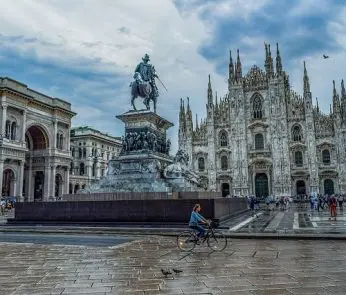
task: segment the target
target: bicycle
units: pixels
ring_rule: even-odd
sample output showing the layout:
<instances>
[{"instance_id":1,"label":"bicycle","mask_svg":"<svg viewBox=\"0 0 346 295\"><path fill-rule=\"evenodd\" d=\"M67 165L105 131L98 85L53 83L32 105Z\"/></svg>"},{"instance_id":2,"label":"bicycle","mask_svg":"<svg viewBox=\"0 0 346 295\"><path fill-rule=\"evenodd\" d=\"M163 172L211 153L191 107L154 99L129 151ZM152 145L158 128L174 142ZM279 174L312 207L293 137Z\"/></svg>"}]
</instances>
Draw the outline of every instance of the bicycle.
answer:
<instances>
[{"instance_id":1,"label":"bicycle","mask_svg":"<svg viewBox=\"0 0 346 295\"><path fill-rule=\"evenodd\" d=\"M223 251L227 246L227 237L220 232L216 232L213 228L211 222L206 229L207 229L204 237L200 240L197 234L196 230L192 229L182 232L177 238L177 245L180 250L185 251L191 251L195 248L199 240L203 244L207 242L208 247L215 251Z\"/></svg>"}]
</instances>

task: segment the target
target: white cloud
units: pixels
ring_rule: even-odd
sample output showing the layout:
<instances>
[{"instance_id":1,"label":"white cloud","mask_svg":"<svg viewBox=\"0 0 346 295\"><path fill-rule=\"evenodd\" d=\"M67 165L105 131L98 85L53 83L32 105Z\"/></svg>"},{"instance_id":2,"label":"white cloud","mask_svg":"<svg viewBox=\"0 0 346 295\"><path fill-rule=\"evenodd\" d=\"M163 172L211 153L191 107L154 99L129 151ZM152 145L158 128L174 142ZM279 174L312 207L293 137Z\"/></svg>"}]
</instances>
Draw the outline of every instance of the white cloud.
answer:
<instances>
[{"instance_id":1,"label":"white cloud","mask_svg":"<svg viewBox=\"0 0 346 295\"><path fill-rule=\"evenodd\" d=\"M199 105L202 100L205 105L207 75L213 72L213 65L209 63L197 53L198 46L208 37L206 28L195 13L183 18L178 12L172 2L167 0L133 1L111 0L95 1L91 0L83 1L83 5L79 5L80 1L50 1L28 0L24 1L2 1L6 11L0 21L0 26L7 35L22 35L26 38L37 38L38 40L30 42L20 39L12 44L5 44L24 55L34 49L39 60L48 61L71 68L90 68L93 72L106 71L122 75L125 80L123 89L114 89L115 93L119 93L122 97L113 96L114 105L119 105L119 101L125 101L134 68L146 51L151 55L151 60L168 89L168 94L160 87L161 95L158 106L158 111L163 115L168 115L170 120L176 121L178 116L179 100L181 96L190 96L192 105ZM88 82L84 80L84 84L76 83L74 87L74 95L80 95L89 89L97 95L103 96L102 85L95 90L96 85L93 81ZM82 114L77 116L75 122L97 120L97 116L87 118ZM73 109L79 113L85 114L87 106L73 105ZM100 109L113 104L109 100L104 102L100 99ZM214 84L222 84L222 78L213 75ZM48 84L46 89L54 89L59 92L58 84L51 88ZM113 112L124 111L123 105L119 109L114 108ZM71 97L72 105L75 98ZM130 103L128 98L128 108L130 108ZM196 111L200 111L197 106Z\"/></svg>"}]
</instances>

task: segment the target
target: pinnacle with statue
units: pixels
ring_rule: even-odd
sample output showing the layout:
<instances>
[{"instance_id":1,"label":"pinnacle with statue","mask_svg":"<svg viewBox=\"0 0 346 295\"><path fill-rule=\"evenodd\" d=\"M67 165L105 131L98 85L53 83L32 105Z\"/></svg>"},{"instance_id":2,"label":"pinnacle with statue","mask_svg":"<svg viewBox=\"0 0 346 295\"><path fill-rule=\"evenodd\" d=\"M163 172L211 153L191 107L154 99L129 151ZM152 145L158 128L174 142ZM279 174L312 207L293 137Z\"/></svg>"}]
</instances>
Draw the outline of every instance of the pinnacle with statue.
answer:
<instances>
[{"instance_id":1,"label":"pinnacle with statue","mask_svg":"<svg viewBox=\"0 0 346 295\"><path fill-rule=\"evenodd\" d=\"M145 54L140 63L136 66L133 78L135 79L130 83L131 91L131 102L133 110L137 110L135 103L135 99L139 97L144 98L143 102L147 110L150 110L150 102L154 102L153 103L154 112L156 113L156 109L157 99L159 96L158 88L156 85L156 78L160 82L167 92L167 89L162 82L157 74L154 66L149 63L150 59L149 55Z\"/></svg>"}]
</instances>

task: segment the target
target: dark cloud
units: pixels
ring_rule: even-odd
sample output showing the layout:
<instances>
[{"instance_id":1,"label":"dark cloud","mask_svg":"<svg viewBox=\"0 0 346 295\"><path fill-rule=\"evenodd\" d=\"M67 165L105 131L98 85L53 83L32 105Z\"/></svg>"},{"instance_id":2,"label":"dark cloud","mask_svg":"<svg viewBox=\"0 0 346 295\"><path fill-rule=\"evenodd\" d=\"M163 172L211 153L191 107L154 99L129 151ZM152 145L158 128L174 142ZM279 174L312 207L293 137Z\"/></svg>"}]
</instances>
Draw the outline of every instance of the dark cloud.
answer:
<instances>
[{"instance_id":1,"label":"dark cloud","mask_svg":"<svg viewBox=\"0 0 346 295\"><path fill-rule=\"evenodd\" d=\"M130 34L130 29L126 27L123 26L117 29L118 31L118 32L128 35Z\"/></svg>"},{"instance_id":2,"label":"dark cloud","mask_svg":"<svg viewBox=\"0 0 346 295\"><path fill-rule=\"evenodd\" d=\"M83 60L78 61L89 66L76 66L76 62L69 67L55 62L39 60L34 53L25 55L17 53L16 51L0 48L0 77L6 76L26 84L30 88L40 91L52 97L59 97L72 103L72 109L78 113L76 106L89 106L102 111L102 117L91 122L86 122L78 118L83 118L83 113L76 116L78 124L94 125L104 131L117 135L122 134L122 124L114 119L115 110L108 107L106 103L111 100L120 102L128 99L128 81L125 81L126 77L112 73L96 71L92 71L92 66L99 63L97 59ZM108 123L101 127L104 118L108 118Z\"/></svg>"},{"instance_id":3,"label":"dark cloud","mask_svg":"<svg viewBox=\"0 0 346 295\"><path fill-rule=\"evenodd\" d=\"M211 35L212 37L199 47L199 53L205 58L215 64L216 71L223 76L227 73L229 49L235 50L239 48L243 57L258 61L260 59L260 67L264 61L264 54L263 41L272 42L272 48L275 49L275 43L279 42L282 55L285 59L287 67L296 60L309 55L327 52L331 54L341 49L328 30L328 22L334 18L342 6L346 6L345 1L335 0L330 0L326 10L315 9L296 15L293 12L301 2L297 0L289 1L273 1L263 6L261 9L254 11L249 15L245 16L238 14L233 15L229 17L221 17L216 20L212 10L208 9L207 5L205 9L200 10L200 16L203 21L212 23L214 28ZM190 1L188 6L183 0L176 0L175 3L179 11L196 9L204 4L211 3L211 1L205 0ZM262 38L259 44L245 41L247 40L258 40ZM245 67L250 67L245 60L242 60Z\"/></svg>"}]
</instances>

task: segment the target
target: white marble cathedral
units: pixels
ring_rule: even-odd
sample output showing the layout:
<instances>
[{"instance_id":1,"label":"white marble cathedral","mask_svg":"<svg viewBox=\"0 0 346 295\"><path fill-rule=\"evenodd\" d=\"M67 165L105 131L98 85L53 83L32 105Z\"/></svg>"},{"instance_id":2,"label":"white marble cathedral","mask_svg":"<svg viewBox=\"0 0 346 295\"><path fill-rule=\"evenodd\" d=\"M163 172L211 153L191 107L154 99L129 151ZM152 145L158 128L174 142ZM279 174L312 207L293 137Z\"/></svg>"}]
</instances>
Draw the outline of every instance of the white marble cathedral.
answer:
<instances>
[{"instance_id":1,"label":"white marble cathedral","mask_svg":"<svg viewBox=\"0 0 346 295\"><path fill-rule=\"evenodd\" d=\"M207 118L198 123L197 116L195 126L193 126L192 114L188 100L186 107L181 100L179 119L179 145L189 153L191 168L199 172L200 177L210 190L222 191L224 195L246 195L251 194L259 196L273 195L277 196L284 195L292 196L316 193L346 193L346 94L343 81L341 83L341 96L337 93L334 80L332 103L330 114L321 113L317 104L313 106L308 74L304 63L304 91L302 97L290 89L288 74L283 69L278 46L276 56L276 67L275 72L270 46L266 44L265 71L254 65L246 75L242 75L242 68L238 49L237 60L234 65L230 54L228 86L229 91L227 95L218 101L217 97L213 98L213 93L209 75L207 98Z\"/></svg>"}]
</instances>

